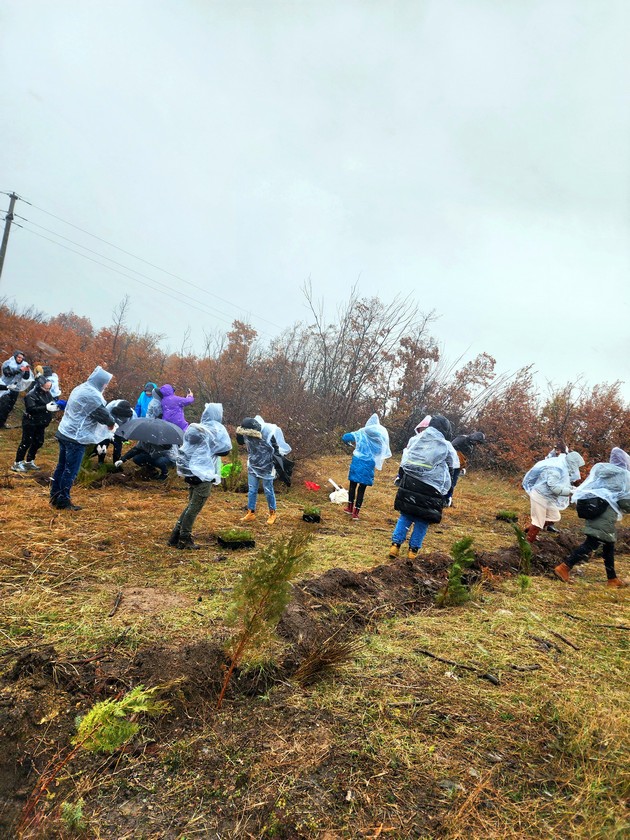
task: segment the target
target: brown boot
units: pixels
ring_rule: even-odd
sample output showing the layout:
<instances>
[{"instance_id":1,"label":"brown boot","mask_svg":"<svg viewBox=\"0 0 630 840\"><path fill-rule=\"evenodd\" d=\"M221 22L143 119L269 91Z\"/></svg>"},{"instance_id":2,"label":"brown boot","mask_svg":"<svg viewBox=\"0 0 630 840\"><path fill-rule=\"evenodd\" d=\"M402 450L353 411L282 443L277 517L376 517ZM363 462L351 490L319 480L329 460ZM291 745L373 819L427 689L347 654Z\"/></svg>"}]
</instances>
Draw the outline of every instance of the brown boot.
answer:
<instances>
[{"instance_id":1,"label":"brown boot","mask_svg":"<svg viewBox=\"0 0 630 840\"><path fill-rule=\"evenodd\" d=\"M343 509L343 512L349 515L352 515L353 511L353 506L349 501Z\"/></svg>"},{"instance_id":2,"label":"brown boot","mask_svg":"<svg viewBox=\"0 0 630 840\"><path fill-rule=\"evenodd\" d=\"M628 582L622 579L616 577L612 579L608 579L607 586L611 588L625 588L629 586Z\"/></svg>"},{"instance_id":3,"label":"brown boot","mask_svg":"<svg viewBox=\"0 0 630 840\"><path fill-rule=\"evenodd\" d=\"M531 524L526 531L526 538L529 543L532 544L537 541L537 536L541 529L535 525Z\"/></svg>"},{"instance_id":4,"label":"brown boot","mask_svg":"<svg viewBox=\"0 0 630 840\"><path fill-rule=\"evenodd\" d=\"M254 511L248 510L247 514L243 517L242 517L240 521L244 523L252 522L256 519L256 515Z\"/></svg>"},{"instance_id":5,"label":"brown boot","mask_svg":"<svg viewBox=\"0 0 630 840\"><path fill-rule=\"evenodd\" d=\"M570 579L570 567L566 563L562 563L554 568L554 574L565 583L568 583Z\"/></svg>"},{"instance_id":6,"label":"brown boot","mask_svg":"<svg viewBox=\"0 0 630 840\"><path fill-rule=\"evenodd\" d=\"M273 525L276 521L277 516L276 511L277 510L269 509L269 516L267 520L267 525Z\"/></svg>"},{"instance_id":7,"label":"brown boot","mask_svg":"<svg viewBox=\"0 0 630 840\"><path fill-rule=\"evenodd\" d=\"M389 551L389 557L391 558L395 558L399 556L400 547L398 544L392 543L392 544Z\"/></svg>"}]
</instances>

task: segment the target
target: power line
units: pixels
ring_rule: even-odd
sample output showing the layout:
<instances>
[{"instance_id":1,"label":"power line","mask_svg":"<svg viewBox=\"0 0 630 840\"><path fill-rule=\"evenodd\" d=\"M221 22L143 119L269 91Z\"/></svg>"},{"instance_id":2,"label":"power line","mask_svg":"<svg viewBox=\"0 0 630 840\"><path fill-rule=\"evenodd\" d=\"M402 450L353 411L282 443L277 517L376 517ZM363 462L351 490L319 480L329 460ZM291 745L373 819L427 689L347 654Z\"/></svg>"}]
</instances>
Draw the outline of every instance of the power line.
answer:
<instances>
[{"instance_id":1,"label":"power line","mask_svg":"<svg viewBox=\"0 0 630 840\"><path fill-rule=\"evenodd\" d=\"M103 238L84 229L65 219L17 196L23 201L39 211L58 220L67 225L127 255L192 287L208 295L212 296L243 312L247 311L241 307L207 289L167 270L114 244ZM264 321L277 329L282 329L281 326L261 316L257 316L258 320Z\"/></svg>"}]
</instances>

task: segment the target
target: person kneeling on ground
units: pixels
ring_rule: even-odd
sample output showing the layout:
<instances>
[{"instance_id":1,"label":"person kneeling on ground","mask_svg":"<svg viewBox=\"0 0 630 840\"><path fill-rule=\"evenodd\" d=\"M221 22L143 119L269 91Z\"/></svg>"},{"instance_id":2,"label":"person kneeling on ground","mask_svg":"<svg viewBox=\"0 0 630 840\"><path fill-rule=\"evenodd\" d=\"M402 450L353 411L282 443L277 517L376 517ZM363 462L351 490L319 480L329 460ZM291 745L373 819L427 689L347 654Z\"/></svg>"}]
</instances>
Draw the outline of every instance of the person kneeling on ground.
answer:
<instances>
[{"instance_id":1,"label":"person kneeling on ground","mask_svg":"<svg viewBox=\"0 0 630 840\"><path fill-rule=\"evenodd\" d=\"M232 446L227 429L222 424L223 408L220 403L210 403L206 405L199 424L190 424L184 435L184 441L179 450L177 461L177 471L189 486L189 499L188 504L180 516L168 540L168 545L182 549L199 549L192 536L192 529L195 521L208 499L213 484L219 485L221 481L221 464L220 457L230 453Z\"/></svg>"},{"instance_id":2,"label":"person kneeling on ground","mask_svg":"<svg viewBox=\"0 0 630 840\"><path fill-rule=\"evenodd\" d=\"M382 470L384 460L392 456L389 444L389 436L386 428L380 424L378 416L375 412L368 420L364 427L354 432L347 433L342 436L342 442L349 444L354 444L355 448L352 457L348 477L349 482L348 503L344 509L345 513L351 515L353 520L358 520L360 510L362 506L366 487L374 484L375 469Z\"/></svg>"},{"instance_id":3,"label":"person kneeling on ground","mask_svg":"<svg viewBox=\"0 0 630 840\"><path fill-rule=\"evenodd\" d=\"M451 436L451 424L444 416L437 415L431 418L429 427L421 434L412 437L403 453L398 477L399 485L394 504L400 515L392 535L392 543L389 556L393 558L398 557L401 544L406 540L409 529L413 526L409 541L408 559L415 559L422 545L429 526L441 521L445 496L451 483L452 458L447 442Z\"/></svg>"},{"instance_id":4,"label":"person kneeling on ground","mask_svg":"<svg viewBox=\"0 0 630 840\"><path fill-rule=\"evenodd\" d=\"M530 497L531 515L531 524L526 530L527 541L533 544L537 539L538 533L546 526L561 520L561 511L569 506L569 498L575 489L571 482L580 479L579 467L584 465L584 459L577 451L538 461L524 476L522 486Z\"/></svg>"},{"instance_id":5,"label":"person kneeling on ground","mask_svg":"<svg viewBox=\"0 0 630 840\"><path fill-rule=\"evenodd\" d=\"M564 583L569 581L571 569L578 563L587 559L600 543L603 548L603 556L608 586L612 588L626 587L629 583L617 577L615 569L614 554L616 536L615 523L622 518L622 512L630 512L630 458L622 449L615 447L610 454L610 463L598 463L593 466L588 477L573 494L572 501L577 503L578 515L585 519L584 527L585 541L571 553L565 562L555 567L554 572Z\"/></svg>"},{"instance_id":6,"label":"person kneeling on ground","mask_svg":"<svg viewBox=\"0 0 630 840\"><path fill-rule=\"evenodd\" d=\"M53 384L42 376L37 378L34 385L25 396L25 408L22 420L22 438L17 451L15 462L11 468L14 472L24 472L41 469L35 464L35 458L38 451L44 443L45 430L52 420L55 412L59 411L57 404L51 397L50 391Z\"/></svg>"},{"instance_id":7,"label":"person kneeling on ground","mask_svg":"<svg viewBox=\"0 0 630 840\"><path fill-rule=\"evenodd\" d=\"M165 481L168 477L168 470L173 464L172 450L173 448L171 444L156 444L145 442L138 442L124 455L115 462L115 466L120 469L128 460L132 460L137 466L144 467L152 467L160 471L157 481Z\"/></svg>"}]
</instances>

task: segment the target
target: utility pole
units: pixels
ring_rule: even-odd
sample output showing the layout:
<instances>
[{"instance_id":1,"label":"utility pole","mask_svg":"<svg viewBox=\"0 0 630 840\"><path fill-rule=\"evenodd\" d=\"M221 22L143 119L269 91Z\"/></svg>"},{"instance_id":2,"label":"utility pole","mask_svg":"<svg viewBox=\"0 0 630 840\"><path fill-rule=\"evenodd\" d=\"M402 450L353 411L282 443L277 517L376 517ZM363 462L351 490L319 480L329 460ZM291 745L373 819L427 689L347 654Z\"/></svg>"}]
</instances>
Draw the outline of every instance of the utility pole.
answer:
<instances>
[{"instance_id":1,"label":"utility pole","mask_svg":"<svg viewBox=\"0 0 630 840\"><path fill-rule=\"evenodd\" d=\"M10 203L8 211L5 217L5 224L2 242L0 246L0 278L1 280L2 273L9 237L12 222L14 218L13 213L16 201L18 200L18 196L14 192L10 193Z\"/></svg>"}]
</instances>

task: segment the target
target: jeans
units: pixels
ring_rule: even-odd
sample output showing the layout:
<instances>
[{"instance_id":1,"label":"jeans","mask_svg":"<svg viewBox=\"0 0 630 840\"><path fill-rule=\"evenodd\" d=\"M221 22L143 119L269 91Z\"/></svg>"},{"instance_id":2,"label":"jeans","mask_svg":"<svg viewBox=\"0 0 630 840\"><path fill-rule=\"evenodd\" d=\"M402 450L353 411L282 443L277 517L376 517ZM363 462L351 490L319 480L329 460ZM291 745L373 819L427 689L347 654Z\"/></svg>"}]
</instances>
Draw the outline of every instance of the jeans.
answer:
<instances>
[{"instance_id":1,"label":"jeans","mask_svg":"<svg viewBox=\"0 0 630 840\"><path fill-rule=\"evenodd\" d=\"M50 496L51 504L62 509L71 505L70 492L80 468L86 446L75 441L58 440L59 446L59 460L52 477Z\"/></svg>"},{"instance_id":2,"label":"jeans","mask_svg":"<svg viewBox=\"0 0 630 840\"><path fill-rule=\"evenodd\" d=\"M401 512L392 535L392 543L399 545L406 541L408 529L413 525L413 529L409 541L409 547L415 550L421 548L423 541L428 529L429 523L424 520L410 516Z\"/></svg>"},{"instance_id":3,"label":"jeans","mask_svg":"<svg viewBox=\"0 0 630 840\"><path fill-rule=\"evenodd\" d=\"M601 542L604 562L606 572L608 580L616 578L614 559L614 550L615 546L614 542L609 542L601 540L591 535L587 535L584 543L575 549L566 561L567 565L571 568L581 561L586 559L598 546Z\"/></svg>"},{"instance_id":4,"label":"jeans","mask_svg":"<svg viewBox=\"0 0 630 840\"><path fill-rule=\"evenodd\" d=\"M261 480L263 485L263 490L270 510L276 510L276 500L273 485L273 479L260 479L251 472L248 475L248 510L255 511L256 509L259 480Z\"/></svg>"},{"instance_id":5,"label":"jeans","mask_svg":"<svg viewBox=\"0 0 630 840\"><path fill-rule=\"evenodd\" d=\"M201 482L200 484L194 485L189 485L189 499L188 504L180 516L176 526L180 529L180 537L188 537L192 535L192 530L195 520L207 501L211 491L212 482Z\"/></svg>"},{"instance_id":6,"label":"jeans","mask_svg":"<svg viewBox=\"0 0 630 840\"><path fill-rule=\"evenodd\" d=\"M171 462L166 456L155 456L148 453L139 453L131 458L135 464L139 466L152 466L160 470L162 476L166 476Z\"/></svg>"}]
</instances>

